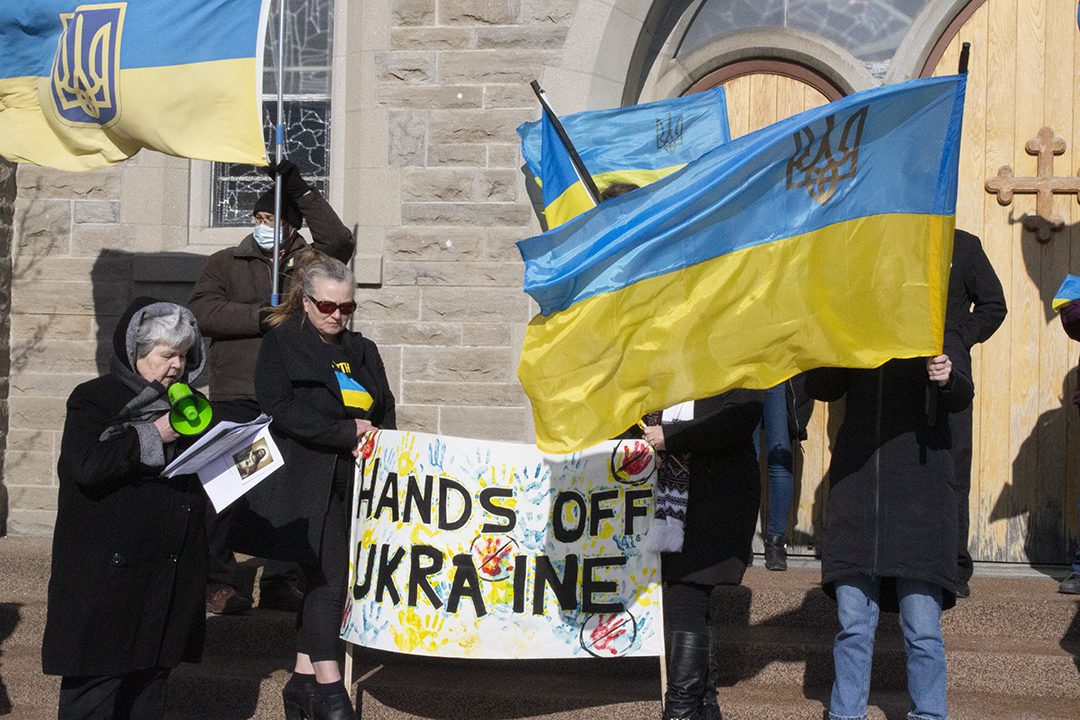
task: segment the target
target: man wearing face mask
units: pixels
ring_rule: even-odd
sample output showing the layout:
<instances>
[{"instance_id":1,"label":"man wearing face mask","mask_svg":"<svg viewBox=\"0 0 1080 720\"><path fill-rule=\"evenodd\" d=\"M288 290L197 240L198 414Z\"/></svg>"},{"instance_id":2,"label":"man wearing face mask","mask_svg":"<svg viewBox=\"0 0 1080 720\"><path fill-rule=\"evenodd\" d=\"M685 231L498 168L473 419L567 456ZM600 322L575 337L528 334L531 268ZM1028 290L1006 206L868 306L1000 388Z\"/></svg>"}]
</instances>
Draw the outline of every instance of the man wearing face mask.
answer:
<instances>
[{"instance_id":1,"label":"man wearing face mask","mask_svg":"<svg viewBox=\"0 0 1080 720\"><path fill-rule=\"evenodd\" d=\"M204 336L210 338L209 364L209 392L216 420L247 422L260 414L253 383L255 361L259 351L272 290L275 194L272 188L258 198L252 210L254 229L236 246L211 254L187 304L198 320ZM306 219L314 248L348 264L355 250L355 238L324 198L304 180L294 164L287 160L266 170L273 177L282 174L283 200L280 258L280 293L285 294L295 255L309 245L299 231ZM250 609L252 601L237 592L237 565L227 542L229 531L228 510L215 517L211 508L206 521L210 552L206 610L219 614L235 614ZM303 598L296 584L296 567L273 560L264 565L260 589L260 607L295 611Z\"/></svg>"}]
</instances>

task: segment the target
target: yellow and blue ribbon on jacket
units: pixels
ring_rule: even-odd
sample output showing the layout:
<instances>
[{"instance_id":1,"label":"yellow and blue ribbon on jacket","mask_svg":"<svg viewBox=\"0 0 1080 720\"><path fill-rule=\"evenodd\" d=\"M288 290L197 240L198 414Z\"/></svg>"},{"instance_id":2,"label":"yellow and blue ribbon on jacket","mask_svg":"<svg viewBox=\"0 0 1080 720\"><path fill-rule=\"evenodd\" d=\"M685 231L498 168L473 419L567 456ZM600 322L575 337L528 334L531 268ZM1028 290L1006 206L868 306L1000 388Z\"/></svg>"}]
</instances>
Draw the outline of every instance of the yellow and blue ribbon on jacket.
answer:
<instances>
[{"instance_id":1,"label":"yellow and blue ribbon on jacket","mask_svg":"<svg viewBox=\"0 0 1080 720\"><path fill-rule=\"evenodd\" d=\"M720 87L701 93L622 108L574 113L559 119L586 167L601 191L613 182L622 182L643 186L668 175L717 146L730 140L724 91ZM577 174L562 143L545 113L540 120L524 123L518 128L524 160L535 178L540 181L548 227L553 228L593 207L594 203Z\"/></svg>"},{"instance_id":2,"label":"yellow and blue ribbon on jacket","mask_svg":"<svg viewBox=\"0 0 1080 720\"><path fill-rule=\"evenodd\" d=\"M33 163L65 170L87 170L119 163L145 148L181 157L265 165L267 161L260 114L263 46L269 0L132 0L124 2L78 2L74 0L37 0L0 4L0 155L12 161Z\"/></svg>"},{"instance_id":3,"label":"yellow and blue ribbon on jacket","mask_svg":"<svg viewBox=\"0 0 1080 720\"><path fill-rule=\"evenodd\" d=\"M525 288L541 309L527 329L517 373L532 404L539 447L548 452L573 452L620 433L646 413L735 388L768 388L802 371L823 366L873 368L892 358L935 355L941 352L948 273L951 260L965 77L954 76L914 81L865 91L794 116L717 148L646 188L612 199L553 230L518 243L525 265Z\"/></svg>"}]
</instances>

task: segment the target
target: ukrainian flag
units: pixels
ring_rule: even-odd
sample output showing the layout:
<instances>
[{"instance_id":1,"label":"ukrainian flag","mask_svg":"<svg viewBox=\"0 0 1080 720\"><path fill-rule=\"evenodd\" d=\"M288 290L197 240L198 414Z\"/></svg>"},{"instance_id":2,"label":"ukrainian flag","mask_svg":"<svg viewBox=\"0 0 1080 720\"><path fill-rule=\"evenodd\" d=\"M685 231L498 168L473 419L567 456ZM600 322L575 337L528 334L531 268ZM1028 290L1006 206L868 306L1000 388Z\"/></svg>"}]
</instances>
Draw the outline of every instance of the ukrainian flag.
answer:
<instances>
[{"instance_id":1,"label":"ukrainian flag","mask_svg":"<svg viewBox=\"0 0 1080 720\"><path fill-rule=\"evenodd\" d=\"M35 163L64 170L87 170L117 163L146 148L181 157L264 165L267 161L260 115L263 44L269 0L130 0L126 2L79 3L74 0L9 1L0 4L0 154L11 161Z\"/></svg>"},{"instance_id":2,"label":"ukrainian flag","mask_svg":"<svg viewBox=\"0 0 1080 720\"><path fill-rule=\"evenodd\" d=\"M1052 309L1055 311L1060 311L1062 307L1079 298L1080 298L1080 277L1069 274L1067 274L1060 288L1056 293L1052 303Z\"/></svg>"},{"instance_id":3,"label":"ukrainian flag","mask_svg":"<svg viewBox=\"0 0 1080 720\"><path fill-rule=\"evenodd\" d=\"M724 92L720 87L701 93L623 108L576 113L561 119L565 131L601 191L613 182L624 182L644 186L666 176L720 144L730 140ZM548 228L554 228L595 205L573 167L563 146L545 112L541 120L523 124L517 129L522 141L522 155L533 176L540 180Z\"/></svg>"},{"instance_id":4,"label":"ukrainian flag","mask_svg":"<svg viewBox=\"0 0 1080 720\"><path fill-rule=\"evenodd\" d=\"M532 402L538 445L546 452L573 452L618 434L646 413L734 388L768 388L804 370L824 366L873 368L892 358L936 355L941 352L947 283L951 258L965 77L930 78L865 91L787 119L718 148L649 187L611 200L554 230L517 243L525 261L525 288L541 306L527 330L517 374Z\"/></svg>"},{"instance_id":5,"label":"ukrainian flag","mask_svg":"<svg viewBox=\"0 0 1080 720\"><path fill-rule=\"evenodd\" d=\"M339 370L335 370L335 375L339 385L343 400L343 404L347 407L352 407L367 411L372 405L373 401L372 397L365 387L355 380Z\"/></svg>"}]
</instances>

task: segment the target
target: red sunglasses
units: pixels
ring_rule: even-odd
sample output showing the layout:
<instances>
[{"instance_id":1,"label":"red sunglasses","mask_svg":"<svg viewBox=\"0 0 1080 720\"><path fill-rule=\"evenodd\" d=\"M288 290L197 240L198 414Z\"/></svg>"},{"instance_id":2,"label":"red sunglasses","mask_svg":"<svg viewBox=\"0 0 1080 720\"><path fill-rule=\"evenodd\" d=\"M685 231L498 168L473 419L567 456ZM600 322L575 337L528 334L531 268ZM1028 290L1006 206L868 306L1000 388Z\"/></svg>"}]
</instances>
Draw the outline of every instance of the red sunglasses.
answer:
<instances>
[{"instance_id":1,"label":"red sunglasses","mask_svg":"<svg viewBox=\"0 0 1080 720\"><path fill-rule=\"evenodd\" d=\"M329 301L319 301L310 295L306 294L304 295L315 305L319 312L325 315L330 315L336 310L340 311L342 315L350 315L357 309L357 303L354 301L343 303L336 303Z\"/></svg>"}]
</instances>

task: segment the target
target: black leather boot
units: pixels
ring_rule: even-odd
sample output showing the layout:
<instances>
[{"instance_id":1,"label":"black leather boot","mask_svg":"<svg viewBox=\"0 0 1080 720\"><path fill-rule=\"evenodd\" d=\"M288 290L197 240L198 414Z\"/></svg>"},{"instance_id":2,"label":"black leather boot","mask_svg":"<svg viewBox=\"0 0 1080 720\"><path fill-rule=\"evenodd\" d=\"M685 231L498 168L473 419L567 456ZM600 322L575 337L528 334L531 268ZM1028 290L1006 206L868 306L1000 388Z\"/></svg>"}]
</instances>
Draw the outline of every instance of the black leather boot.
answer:
<instances>
[{"instance_id":1,"label":"black leather boot","mask_svg":"<svg viewBox=\"0 0 1080 720\"><path fill-rule=\"evenodd\" d=\"M787 557L785 539L783 535L769 535L764 537L764 547L765 565L766 569L773 571L787 571Z\"/></svg>"},{"instance_id":2,"label":"black leather boot","mask_svg":"<svg viewBox=\"0 0 1080 720\"><path fill-rule=\"evenodd\" d=\"M312 709L311 720L356 720L356 713L343 683L337 683L335 691L328 693L325 687L321 686L314 688L312 696Z\"/></svg>"},{"instance_id":3,"label":"black leather boot","mask_svg":"<svg viewBox=\"0 0 1080 720\"><path fill-rule=\"evenodd\" d=\"M703 720L703 702L708 678L709 646L709 637L707 633L701 634L682 631L672 631L670 635L667 651L668 657L668 685L665 697L664 720Z\"/></svg>"},{"instance_id":4,"label":"black leather boot","mask_svg":"<svg viewBox=\"0 0 1080 720\"><path fill-rule=\"evenodd\" d=\"M284 706L284 712L286 720L310 720L312 716L312 694L315 681L313 675L299 675L294 673L283 687L282 694Z\"/></svg>"},{"instance_id":5,"label":"black leather boot","mask_svg":"<svg viewBox=\"0 0 1080 720\"><path fill-rule=\"evenodd\" d=\"M718 673L712 652L712 644L710 644L709 667L703 702L703 720L723 720L722 713L718 702L717 691L717 684Z\"/></svg>"}]
</instances>

